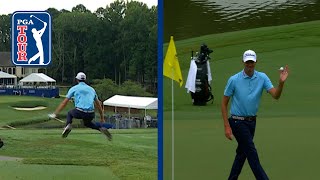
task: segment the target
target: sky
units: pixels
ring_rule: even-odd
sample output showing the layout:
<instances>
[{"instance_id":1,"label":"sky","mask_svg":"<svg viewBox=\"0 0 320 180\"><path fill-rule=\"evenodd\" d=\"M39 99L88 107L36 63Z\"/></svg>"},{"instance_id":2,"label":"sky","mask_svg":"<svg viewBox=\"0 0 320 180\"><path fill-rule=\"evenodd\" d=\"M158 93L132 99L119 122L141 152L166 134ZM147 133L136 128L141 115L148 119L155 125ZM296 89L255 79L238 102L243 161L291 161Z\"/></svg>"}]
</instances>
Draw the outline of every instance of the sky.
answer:
<instances>
[{"instance_id":1,"label":"sky","mask_svg":"<svg viewBox=\"0 0 320 180\"><path fill-rule=\"evenodd\" d=\"M115 1L116 0L0 0L0 15L3 14L11 14L16 11L33 11L35 10L40 11L45 10L51 7L55 8L58 10L65 9L71 11L72 8L79 4L82 4L88 9L92 12L96 11L99 7L103 7L104 8L111 3ZM158 2L158 0L134 0L147 4L148 7L156 6Z\"/></svg>"}]
</instances>

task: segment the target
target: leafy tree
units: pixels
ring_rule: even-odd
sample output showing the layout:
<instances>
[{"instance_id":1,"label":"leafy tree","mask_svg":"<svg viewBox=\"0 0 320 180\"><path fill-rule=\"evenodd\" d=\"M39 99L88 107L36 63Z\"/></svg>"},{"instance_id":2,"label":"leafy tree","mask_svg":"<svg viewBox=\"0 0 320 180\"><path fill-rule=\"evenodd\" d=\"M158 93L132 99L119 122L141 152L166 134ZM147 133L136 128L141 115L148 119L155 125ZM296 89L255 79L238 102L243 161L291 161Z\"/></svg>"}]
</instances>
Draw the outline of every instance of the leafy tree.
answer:
<instances>
[{"instance_id":1,"label":"leafy tree","mask_svg":"<svg viewBox=\"0 0 320 180\"><path fill-rule=\"evenodd\" d=\"M89 13L91 13L90 10L89 10L82 4L80 4L72 8L72 12Z\"/></svg>"},{"instance_id":2,"label":"leafy tree","mask_svg":"<svg viewBox=\"0 0 320 180\"><path fill-rule=\"evenodd\" d=\"M94 82L93 83L92 87L95 89L98 96L100 100L105 100L111 97L116 94L117 94L118 90L118 88L111 79L96 79L92 81Z\"/></svg>"},{"instance_id":3,"label":"leafy tree","mask_svg":"<svg viewBox=\"0 0 320 180\"><path fill-rule=\"evenodd\" d=\"M104 15L106 21L108 21L110 26L110 33L113 35L110 43L113 53L109 55L114 59L112 61L114 81L120 85L121 81L121 77L120 66L123 60L122 56L121 58L121 54L123 51L123 46L121 38L121 33L122 29L121 29L120 25L124 17L125 10L126 6L125 2L122 0L117 0L106 7Z\"/></svg>"},{"instance_id":4,"label":"leafy tree","mask_svg":"<svg viewBox=\"0 0 320 180\"><path fill-rule=\"evenodd\" d=\"M153 83L157 73L155 68L150 66L157 66L157 43L152 44L152 42L157 42L157 13L155 8L150 10L146 5L140 2L132 1L127 4L127 8L125 12L125 17L121 25L123 30L122 33L123 44L127 52L131 52L127 56L127 61L125 67L126 68L125 72L128 73L124 76L132 80L143 84L147 81ZM151 79L146 79L147 76Z\"/></svg>"},{"instance_id":5,"label":"leafy tree","mask_svg":"<svg viewBox=\"0 0 320 180\"><path fill-rule=\"evenodd\" d=\"M134 82L129 80L130 81L125 81L119 88L119 89L118 93L122 95L135 96L151 96L153 95L145 91L140 84Z\"/></svg>"},{"instance_id":6,"label":"leafy tree","mask_svg":"<svg viewBox=\"0 0 320 180\"><path fill-rule=\"evenodd\" d=\"M94 82L93 83L92 87L95 88L97 94L101 100L105 100L117 94L119 95L138 96L149 96L149 97L153 96L153 95L145 91L145 89L139 84L135 82L131 81L125 81L121 86L117 86L111 79L96 79L92 81Z\"/></svg>"},{"instance_id":7,"label":"leafy tree","mask_svg":"<svg viewBox=\"0 0 320 180\"><path fill-rule=\"evenodd\" d=\"M10 24L10 16L8 15L0 15L0 50L3 51L10 51L11 47L10 49L11 42L10 33L11 29Z\"/></svg>"},{"instance_id":8,"label":"leafy tree","mask_svg":"<svg viewBox=\"0 0 320 180\"><path fill-rule=\"evenodd\" d=\"M62 77L68 77L67 80L72 81L78 71L85 71L91 67L87 66L89 59L85 59L86 49L89 44L94 44L90 41L94 41L90 34L94 34L96 29L97 21L98 20L94 14L91 13L73 12L70 13L63 13L58 16L54 21L54 27L55 37L54 42L57 43L53 45L58 49L54 52L58 65L56 68L62 69L63 75Z\"/></svg>"},{"instance_id":9,"label":"leafy tree","mask_svg":"<svg viewBox=\"0 0 320 180\"><path fill-rule=\"evenodd\" d=\"M61 12L58 10L54 8L48 8L47 10L50 14L52 19L54 19L59 16L62 12Z\"/></svg>"}]
</instances>

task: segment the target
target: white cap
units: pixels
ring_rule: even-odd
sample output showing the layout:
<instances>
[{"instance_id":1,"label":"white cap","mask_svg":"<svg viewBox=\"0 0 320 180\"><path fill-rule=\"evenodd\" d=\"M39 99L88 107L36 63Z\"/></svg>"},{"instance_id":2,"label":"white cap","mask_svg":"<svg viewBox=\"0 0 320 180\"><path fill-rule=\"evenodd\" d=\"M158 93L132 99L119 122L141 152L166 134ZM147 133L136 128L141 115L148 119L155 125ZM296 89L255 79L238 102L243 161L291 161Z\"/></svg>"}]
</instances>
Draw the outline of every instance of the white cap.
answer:
<instances>
[{"instance_id":1,"label":"white cap","mask_svg":"<svg viewBox=\"0 0 320 180\"><path fill-rule=\"evenodd\" d=\"M75 78L79 80L86 80L86 76L83 72L79 72Z\"/></svg>"},{"instance_id":2,"label":"white cap","mask_svg":"<svg viewBox=\"0 0 320 180\"><path fill-rule=\"evenodd\" d=\"M251 60L255 62L256 62L256 53L255 52L251 50L248 50L244 52L243 57L243 62L245 62Z\"/></svg>"}]
</instances>

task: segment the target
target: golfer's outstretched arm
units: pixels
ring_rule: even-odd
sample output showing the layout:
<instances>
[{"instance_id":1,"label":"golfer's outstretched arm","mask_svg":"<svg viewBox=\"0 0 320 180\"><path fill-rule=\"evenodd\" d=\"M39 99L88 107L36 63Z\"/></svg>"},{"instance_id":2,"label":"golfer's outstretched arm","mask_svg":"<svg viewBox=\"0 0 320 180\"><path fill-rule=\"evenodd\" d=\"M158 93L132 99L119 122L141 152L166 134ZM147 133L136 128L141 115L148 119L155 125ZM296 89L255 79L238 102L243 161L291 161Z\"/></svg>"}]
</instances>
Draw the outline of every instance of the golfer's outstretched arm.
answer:
<instances>
[{"instance_id":1,"label":"golfer's outstretched arm","mask_svg":"<svg viewBox=\"0 0 320 180\"><path fill-rule=\"evenodd\" d=\"M69 100L68 98L65 98L60 104L55 111L54 114L56 114L56 115L60 113L62 109L64 109L67 104Z\"/></svg>"},{"instance_id":2,"label":"golfer's outstretched arm","mask_svg":"<svg viewBox=\"0 0 320 180\"><path fill-rule=\"evenodd\" d=\"M231 97L225 96L223 96L221 107L222 119L223 117L224 122L225 136L230 140L232 140L232 131L230 125L228 121L228 116L227 109L230 98Z\"/></svg>"}]
</instances>

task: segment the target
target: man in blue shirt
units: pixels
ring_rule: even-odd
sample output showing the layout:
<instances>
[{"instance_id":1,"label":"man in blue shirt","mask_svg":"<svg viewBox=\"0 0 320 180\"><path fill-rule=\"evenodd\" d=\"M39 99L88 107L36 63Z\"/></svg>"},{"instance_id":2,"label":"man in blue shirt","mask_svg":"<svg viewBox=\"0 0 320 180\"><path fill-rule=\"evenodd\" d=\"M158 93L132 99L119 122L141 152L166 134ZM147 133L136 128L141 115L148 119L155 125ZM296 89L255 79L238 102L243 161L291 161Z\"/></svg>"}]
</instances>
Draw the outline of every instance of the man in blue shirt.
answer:
<instances>
[{"instance_id":1,"label":"man in blue shirt","mask_svg":"<svg viewBox=\"0 0 320 180\"><path fill-rule=\"evenodd\" d=\"M102 106L94 89L85 83L86 76L83 72L79 72L76 77L78 84L70 88L65 98L57 108L53 114L49 114L49 118L56 118L56 115L66 106L68 102L72 97L74 98L75 108L69 111L67 115L66 127L64 129L62 135L63 138L66 138L71 131L72 127L72 119L74 118L83 120L85 126L90 128L95 129L107 136L108 140L112 140L112 136L107 129L92 122L95 116L95 111L94 113L95 106L98 110L100 115L100 124L105 123Z\"/></svg>"},{"instance_id":2,"label":"man in blue shirt","mask_svg":"<svg viewBox=\"0 0 320 180\"><path fill-rule=\"evenodd\" d=\"M236 156L228 180L236 180L240 174L246 158L257 180L267 180L268 178L260 163L257 151L254 144L253 140L256 124L256 116L263 90L265 90L275 99L279 99L281 95L284 84L288 76L288 65L284 69L280 68L280 76L278 88L273 87L272 83L266 74L261 72L255 71L255 66L257 62L256 53L251 50L246 50L243 55L243 59L244 69L240 72L230 77L225 88L224 95L221 107L222 116L224 121L225 135L231 141L233 136L237 139L238 145L236 152ZM231 96L232 98L230 112L230 117L228 118L227 108Z\"/></svg>"}]
</instances>

